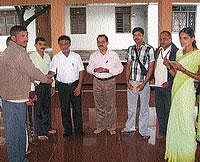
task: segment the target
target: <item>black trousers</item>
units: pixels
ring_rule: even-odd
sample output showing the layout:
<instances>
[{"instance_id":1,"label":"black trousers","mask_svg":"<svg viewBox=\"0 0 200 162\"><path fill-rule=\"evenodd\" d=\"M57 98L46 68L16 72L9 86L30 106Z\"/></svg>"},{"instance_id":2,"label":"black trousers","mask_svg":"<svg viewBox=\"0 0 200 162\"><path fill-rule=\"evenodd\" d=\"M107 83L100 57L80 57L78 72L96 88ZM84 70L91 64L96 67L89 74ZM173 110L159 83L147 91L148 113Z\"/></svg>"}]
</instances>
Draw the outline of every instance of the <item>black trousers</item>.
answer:
<instances>
[{"instance_id":1,"label":"black trousers","mask_svg":"<svg viewBox=\"0 0 200 162\"><path fill-rule=\"evenodd\" d=\"M167 88L165 88L155 87L155 91L156 107L156 111L159 123L159 131L160 135L166 135L167 126L168 120L171 104L171 89Z\"/></svg>"},{"instance_id":2,"label":"black trousers","mask_svg":"<svg viewBox=\"0 0 200 162\"><path fill-rule=\"evenodd\" d=\"M81 100L81 95L77 96L74 95L74 91L77 86L79 82L78 80L70 84L63 83L61 82L57 82L58 92L61 108L62 122L62 126L63 124L65 134L70 135L74 134L73 133L72 121L71 117L71 113L70 104L72 105L72 114L74 126L74 131L75 135L79 135L79 134L83 133L82 120Z\"/></svg>"},{"instance_id":3,"label":"black trousers","mask_svg":"<svg viewBox=\"0 0 200 162\"><path fill-rule=\"evenodd\" d=\"M38 98L38 100L34 106L34 110L35 128L36 134L40 136L42 135L46 135L48 132L48 131L52 129L51 122L51 85L49 84L40 83L39 85L35 87L35 92Z\"/></svg>"}]
</instances>

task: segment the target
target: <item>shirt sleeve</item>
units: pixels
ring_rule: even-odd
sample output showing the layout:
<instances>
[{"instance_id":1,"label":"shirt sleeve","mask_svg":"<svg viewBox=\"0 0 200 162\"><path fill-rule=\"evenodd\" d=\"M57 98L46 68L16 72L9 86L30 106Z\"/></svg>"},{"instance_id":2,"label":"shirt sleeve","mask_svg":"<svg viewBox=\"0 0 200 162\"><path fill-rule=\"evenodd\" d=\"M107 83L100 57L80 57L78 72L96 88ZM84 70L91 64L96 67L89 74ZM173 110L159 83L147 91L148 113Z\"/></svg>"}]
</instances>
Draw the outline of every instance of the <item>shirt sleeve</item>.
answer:
<instances>
[{"instance_id":1,"label":"shirt sleeve","mask_svg":"<svg viewBox=\"0 0 200 162\"><path fill-rule=\"evenodd\" d=\"M89 62L87 68L86 68L88 73L93 74L94 74L94 69L95 67L93 53L91 56L90 54Z\"/></svg>"},{"instance_id":2,"label":"shirt sleeve","mask_svg":"<svg viewBox=\"0 0 200 162\"><path fill-rule=\"evenodd\" d=\"M149 53L149 62L151 62L155 61L154 50L153 48L150 48Z\"/></svg>"},{"instance_id":3,"label":"shirt sleeve","mask_svg":"<svg viewBox=\"0 0 200 162\"><path fill-rule=\"evenodd\" d=\"M78 65L79 72L85 70L84 67L82 60L79 54L78 56L78 60L79 58Z\"/></svg>"},{"instance_id":4,"label":"shirt sleeve","mask_svg":"<svg viewBox=\"0 0 200 162\"><path fill-rule=\"evenodd\" d=\"M122 73L123 69L123 66L119 57L117 53L114 53L114 58L113 56L114 62L113 66L110 70L109 68L109 71L113 76L119 75L118 74Z\"/></svg>"},{"instance_id":5,"label":"shirt sleeve","mask_svg":"<svg viewBox=\"0 0 200 162\"><path fill-rule=\"evenodd\" d=\"M42 82L42 83L46 83L47 81L47 77L37 68L35 66L28 55L24 50L21 54L22 56L23 57L19 57L19 62L22 63L18 66L21 68L21 72L22 71L28 75L29 75L29 76L31 80L31 81L38 80Z\"/></svg>"},{"instance_id":6,"label":"shirt sleeve","mask_svg":"<svg viewBox=\"0 0 200 162\"><path fill-rule=\"evenodd\" d=\"M131 61L132 59L131 52L133 47L130 46L127 51L127 57L128 61Z\"/></svg>"},{"instance_id":7,"label":"shirt sleeve","mask_svg":"<svg viewBox=\"0 0 200 162\"><path fill-rule=\"evenodd\" d=\"M57 61L56 56L54 56L50 64L49 71L51 71L55 73L56 73L57 65Z\"/></svg>"}]
</instances>

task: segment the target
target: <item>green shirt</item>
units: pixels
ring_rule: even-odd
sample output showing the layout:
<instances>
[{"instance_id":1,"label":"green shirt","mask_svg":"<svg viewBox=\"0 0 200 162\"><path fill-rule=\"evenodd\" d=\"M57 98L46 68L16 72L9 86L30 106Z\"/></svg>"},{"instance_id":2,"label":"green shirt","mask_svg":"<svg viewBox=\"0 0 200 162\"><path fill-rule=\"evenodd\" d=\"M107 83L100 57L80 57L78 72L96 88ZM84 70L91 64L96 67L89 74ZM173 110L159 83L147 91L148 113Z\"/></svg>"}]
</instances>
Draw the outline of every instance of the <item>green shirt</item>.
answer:
<instances>
[{"instance_id":1,"label":"green shirt","mask_svg":"<svg viewBox=\"0 0 200 162\"><path fill-rule=\"evenodd\" d=\"M45 53L44 54L43 58L36 50L35 52L34 52L29 55L30 57L30 58L37 69L38 68L43 74L47 75L45 74L48 74L49 70L49 68L51 61L49 54ZM54 88L55 83L53 81L52 85ZM40 82L36 81L35 81L38 85Z\"/></svg>"}]
</instances>

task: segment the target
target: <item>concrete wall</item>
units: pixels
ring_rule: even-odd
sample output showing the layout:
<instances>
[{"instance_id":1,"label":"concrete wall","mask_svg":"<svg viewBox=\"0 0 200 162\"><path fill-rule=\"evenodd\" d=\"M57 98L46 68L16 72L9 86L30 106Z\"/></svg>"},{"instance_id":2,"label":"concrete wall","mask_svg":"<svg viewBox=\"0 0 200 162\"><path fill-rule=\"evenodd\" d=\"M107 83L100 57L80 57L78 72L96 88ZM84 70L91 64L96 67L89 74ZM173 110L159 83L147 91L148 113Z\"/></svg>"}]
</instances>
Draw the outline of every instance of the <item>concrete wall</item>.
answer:
<instances>
[{"instance_id":1,"label":"concrete wall","mask_svg":"<svg viewBox=\"0 0 200 162\"><path fill-rule=\"evenodd\" d=\"M115 7L117 6L113 6L109 5L110 6L87 6L86 9L86 13L87 29L86 34L70 34L70 17L67 15L70 15L70 7L66 5L66 33L68 36L69 34L72 39L72 44L71 48L73 49L82 50L93 50L97 49L96 43L96 39L99 34L105 34L108 36L109 40L109 48L112 49L126 49L131 45L134 43L132 38L132 34L130 33L116 33L115 28ZM138 5L136 6L132 6L132 15L131 19L132 29L137 26L142 26L145 30L147 27L147 6Z\"/></svg>"}]
</instances>

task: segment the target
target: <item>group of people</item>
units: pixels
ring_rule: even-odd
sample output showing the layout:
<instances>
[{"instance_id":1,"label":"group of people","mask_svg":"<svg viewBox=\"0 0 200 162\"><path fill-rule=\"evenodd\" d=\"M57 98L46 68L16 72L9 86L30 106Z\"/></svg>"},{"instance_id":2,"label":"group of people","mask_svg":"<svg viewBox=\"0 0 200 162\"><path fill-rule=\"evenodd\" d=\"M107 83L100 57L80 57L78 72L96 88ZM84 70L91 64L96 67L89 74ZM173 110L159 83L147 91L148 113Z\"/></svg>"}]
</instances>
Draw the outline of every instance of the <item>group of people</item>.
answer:
<instances>
[{"instance_id":1,"label":"group of people","mask_svg":"<svg viewBox=\"0 0 200 162\"><path fill-rule=\"evenodd\" d=\"M13 162L18 161L28 161L25 156L26 147L26 126L25 126L27 106L33 104L33 99L30 99L29 91L34 91L34 124L34 128L39 140L48 140L48 135L57 133L52 127L51 116L51 97L55 92L55 83L57 87L60 104L62 119L62 123L64 130L63 137L68 137L73 135L78 136L84 135L82 119L81 98L81 93L83 78L84 67L80 55L70 50L71 40L69 36L61 35L58 39L58 44L60 48L60 52L53 56L52 61L45 51L47 46L46 41L43 37L37 37L35 40L36 51L28 55L26 49L28 38L28 33L26 28L19 25L11 27L8 46L0 57L0 96L4 117L4 122L5 132L9 161ZM139 132L143 139L147 140L150 136L149 129L149 110L150 84L154 84L155 90L156 110L159 123L159 134L158 138L166 138L166 149L165 158L169 161L194 161L195 157L195 152L197 145L195 141L200 139L200 126L198 128L196 136L195 126L195 122L193 114L196 100L195 91L194 80L200 81L200 74L198 70L200 63L199 51L196 46L194 31L190 28L185 28L180 31L179 35L182 48L179 50L172 42L172 37L170 31L162 31L160 34L160 45L155 52L153 47L144 42L144 31L140 26L133 29L132 33L135 44L128 48L128 58L126 66L127 95L128 105L128 118L124 128L120 131L125 133L136 132L136 115L138 96L140 100L139 125ZM123 72L123 66L117 53L108 49L108 38L105 34L97 36L97 42L98 50L91 54L89 59L89 63L86 69L89 74L93 75L93 92L96 110L96 128L93 133L98 134L106 130L112 135L116 134L116 124L117 120L116 105L116 76ZM198 119L200 125L200 116ZM71 107L72 109L72 118L71 115Z\"/></svg>"}]
</instances>

